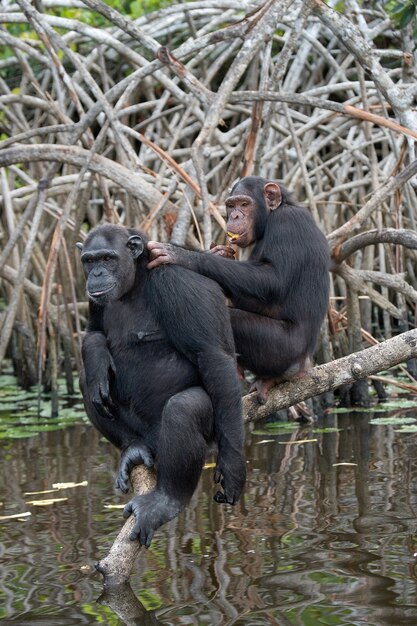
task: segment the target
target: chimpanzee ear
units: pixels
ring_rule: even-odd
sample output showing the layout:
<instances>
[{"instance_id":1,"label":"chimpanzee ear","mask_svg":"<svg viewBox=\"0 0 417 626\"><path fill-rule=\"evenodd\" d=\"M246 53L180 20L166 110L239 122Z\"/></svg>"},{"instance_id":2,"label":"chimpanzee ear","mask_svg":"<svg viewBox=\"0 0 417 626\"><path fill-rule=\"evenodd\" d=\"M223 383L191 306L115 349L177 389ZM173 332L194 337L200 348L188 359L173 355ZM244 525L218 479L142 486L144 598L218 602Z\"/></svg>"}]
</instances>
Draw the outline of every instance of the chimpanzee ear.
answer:
<instances>
[{"instance_id":1,"label":"chimpanzee ear","mask_svg":"<svg viewBox=\"0 0 417 626\"><path fill-rule=\"evenodd\" d=\"M272 211L280 206L282 202L282 193L280 187L277 183L271 182L267 182L264 187L263 192L266 205L270 212Z\"/></svg>"},{"instance_id":2,"label":"chimpanzee ear","mask_svg":"<svg viewBox=\"0 0 417 626\"><path fill-rule=\"evenodd\" d=\"M80 242L77 242L75 245L81 252L83 248L83 244Z\"/></svg>"},{"instance_id":3,"label":"chimpanzee ear","mask_svg":"<svg viewBox=\"0 0 417 626\"><path fill-rule=\"evenodd\" d=\"M136 259L143 253L144 249L144 242L142 238L138 235L133 235L128 238L127 246L131 253L133 258Z\"/></svg>"}]
</instances>

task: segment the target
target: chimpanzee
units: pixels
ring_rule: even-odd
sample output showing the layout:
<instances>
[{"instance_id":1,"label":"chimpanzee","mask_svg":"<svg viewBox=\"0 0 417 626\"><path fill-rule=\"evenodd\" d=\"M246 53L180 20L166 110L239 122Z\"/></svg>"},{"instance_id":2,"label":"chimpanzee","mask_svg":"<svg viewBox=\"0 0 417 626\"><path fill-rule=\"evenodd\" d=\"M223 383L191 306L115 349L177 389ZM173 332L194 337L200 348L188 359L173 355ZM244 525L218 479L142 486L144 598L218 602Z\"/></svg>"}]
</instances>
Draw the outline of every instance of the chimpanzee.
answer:
<instances>
[{"instance_id":1,"label":"chimpanzee","mask_svg":"<svg viewBox=\"0 0 417 626\"><path fill-rule=\"evenodd\" d=\"M225 492L217 491L215 501L233 504L237 502L245 481L245 463L243 451L243 427L240 383L236 372L235 351L230 320L222 291L214 281L180 267L164 267L152 272L147 269L148 261L147 240L140 231L115 225L105 224L93 229L83 245L79 244L90 306L89 324L82 345L83 369L80 382L88 416L97 429L122 452L116 486L124 492L128 492L128 477L133 466L144 463L148 467L155 465L157 478L155 491L132 499L125 507L124 516L134 513L136 521L130 538L148 547L157 528L177 515L191 498L199 479L209 445L215 441L219 447L214 481L220 482Z\"/></svg>"},{"instance_id":2,"label":"chimpanzee","mask_svg":"<svg viewBox=\"0 0 417 626\"><path fill-rule=\"evenodd\" d=\"M280 381L305 371L315 348L321 325L327 309L329 292L329 251L327 242L308 210L297 205L283 186L260 177L250 176L237 181L226 201L228 240L244 249L252 246L248 261L234 262L226 246L217 246L213 254L190 251L168 244L149 242L150 258L149 269L168 263L174 263L193 270L218 282L232 303L230 311L239 365L253 372L258 378L254 386L260 402L265 402L268 389Z\"/></svg>"}]
</instances>

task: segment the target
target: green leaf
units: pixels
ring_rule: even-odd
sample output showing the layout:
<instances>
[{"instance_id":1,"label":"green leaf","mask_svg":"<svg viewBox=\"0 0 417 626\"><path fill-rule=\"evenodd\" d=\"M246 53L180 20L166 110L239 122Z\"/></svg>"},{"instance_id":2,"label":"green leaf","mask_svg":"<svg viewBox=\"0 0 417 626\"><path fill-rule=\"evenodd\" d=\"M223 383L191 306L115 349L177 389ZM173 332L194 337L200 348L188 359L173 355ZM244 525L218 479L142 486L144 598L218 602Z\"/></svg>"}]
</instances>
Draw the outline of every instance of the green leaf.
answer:
<instances>
[{"instance_id":1,"label":"green leaf","mask_svg":"<svg viewBox=\"0 0 417 626\"><path fill-rule=\"evenodd\" d=\"M411 424L409 425L404 425L399 428L394 430L394 432L403 433L412 433L417 432L417 424Z\"/></svg>"},{"instance_id":2,"label":"green leaf","mask_svg":"<svg viewBox=\"0 0 417 626\"><path fill-rule=\"evenodd\" d=\"M416 15L416 8L410 3L408 6L401 15L399 19L398 24L401 29L406 27L412 20Z\"/></svg>"},{"instance_id":3,"label":"green leaf","mask_svg":"<svg viewBox=\"0 0 417 626\"><path fill-rule=\"evenodd\" d=\"M382 417L378 418L374 418L369 421L370 424L375 425L396 425L396 426L404 424L411 424L416 423L417 419L413 417Z\"/></svg>"}]
</instances>

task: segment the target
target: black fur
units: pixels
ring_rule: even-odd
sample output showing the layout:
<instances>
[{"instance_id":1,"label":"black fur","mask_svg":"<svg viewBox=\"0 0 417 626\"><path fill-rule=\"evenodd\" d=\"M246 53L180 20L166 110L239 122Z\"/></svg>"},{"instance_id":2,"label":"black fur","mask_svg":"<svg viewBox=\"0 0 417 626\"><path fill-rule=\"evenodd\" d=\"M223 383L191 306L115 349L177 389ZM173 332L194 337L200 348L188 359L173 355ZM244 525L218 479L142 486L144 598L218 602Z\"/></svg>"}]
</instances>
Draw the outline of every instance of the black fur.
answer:
<instances>
[{"instance_id":1,"label":"black fur","mask_svg":"<svg viewBox=\"0 0 417 626\"><path fill-rule=\"evenodd\" d=\"M281 377L298 363L302 363L313 354L328 304L329 290L329 251L327 241L315 223L309 211L295 203L286 189L281 184L282 203L272 211L268 211L263 195L264 186L270 181L260 177L251 176L243 179L234 186L232 195L247 194L256 201L255 226L256 242L248 260L240 262L217 255L185 250L170 246L170 261L186 267L214 280L221 286L233 305L230 311L235 342L239 363L262 379Z\"/></svg>"},{"instance_id":2,"label":"black fur","mask_svg":"<svg viewBox=\"0 0 417 626\"><path fill-rule=\"evenodd\" d=\"M132 466L143 463L156 468L157 482L155 491L147 495L134 497L125 508L125 516L133 513L137 520L131 537L149 547L155 529L178 514L189 500L198 482L209 444L215 441L219 447L216 476L225 490L214 497L219 502L236 503L245 480L245 463L243 453L243 429L240 386L236 371L234 342L229 316L221 290L215 282L180 267L166 266L151 272L147 268L146 238L138 231L108 224L97 227L90 233L83 247L81 256L87 280L87 290L90 300L90 318L83 344L83 369L81 385L87 412L92 422L105 437L123 452L116 484L125 493L128 489L128 477Z\"/></svg>"}]
</instances>

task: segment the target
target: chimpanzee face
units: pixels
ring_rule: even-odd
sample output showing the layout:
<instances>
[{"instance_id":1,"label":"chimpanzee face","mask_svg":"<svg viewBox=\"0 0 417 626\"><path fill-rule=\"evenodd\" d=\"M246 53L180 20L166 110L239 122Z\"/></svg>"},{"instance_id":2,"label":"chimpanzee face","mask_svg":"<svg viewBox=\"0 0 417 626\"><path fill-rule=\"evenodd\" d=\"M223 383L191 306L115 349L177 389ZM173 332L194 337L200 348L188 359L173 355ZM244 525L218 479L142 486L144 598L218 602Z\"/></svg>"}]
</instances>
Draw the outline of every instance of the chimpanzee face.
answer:
<instances>
[{"instance_id":1,"label":"chimpanzee face","mask_svg":"<svg viewBox=\"0 0 417 626\"><path fill-rule=\"evenodd\" d=\"M256 240L255 231L255 221L256 205L255 201L251 196L244 194L236 194L227 198L225 203L227 216L227 235L229 242L238 246L244 248L252 244Z\"/></svg>"},{"instance_id":2,"label":"chimpanzee face","mask_svg":"<svg viewBox=\"0 0 417 626\"><path fill-rule=\"evenodd\" d=\"M105 224L91 232L84 245L76 244L82 250L81 259L86 279L86 290L88 298L97 304L102 305L118 300L130 291L134 284L136 273L136 260L142 253L144 249L144 240L138 235L129 236L122 230L117 229L109 230Z\"/></svg>"},{"instance_id":3,"label":"chimpanzee face","mask_svg":"<svg viewBox=\"0 0 417 626\"><path fill-rule=\"evenodd\" d=\"M260 186L257 178L257 187L254 189L242 179L233 189L231 195L227 198L225 203L227 216L227 234L229 242L243 248L248 247L263 236L266 219L270 212L276 208L281 204L282 198L280 187L276 183L270 182Z\"/></svg>"}]
</instances>

